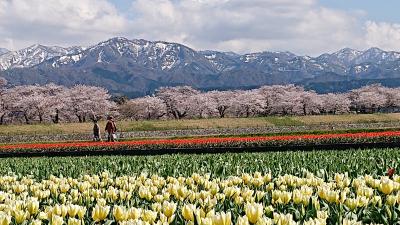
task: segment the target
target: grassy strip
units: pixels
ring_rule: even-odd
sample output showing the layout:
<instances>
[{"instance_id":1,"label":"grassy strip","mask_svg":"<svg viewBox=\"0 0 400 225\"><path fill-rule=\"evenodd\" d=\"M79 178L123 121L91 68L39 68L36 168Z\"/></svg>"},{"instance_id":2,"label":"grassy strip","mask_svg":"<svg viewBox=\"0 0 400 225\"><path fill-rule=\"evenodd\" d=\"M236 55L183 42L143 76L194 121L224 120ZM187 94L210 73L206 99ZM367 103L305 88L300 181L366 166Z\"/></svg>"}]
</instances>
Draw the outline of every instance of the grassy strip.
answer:
<instances>
[{"instance_id":1,"label":"grassy strip","mask_svg":"<svg viewBox=\"0 0 400 225\"><path fill-rule=\"evenodd\" d=\"M302 135L313 134L317 135L322 134L343 134L362 133L360 132L368 133L377 132L392 131L396 131L400 130L399 128L385 128L381 129L377 128L375 129L351 129L329 130L322 130L306 131L290 132L268 133L251 134L233 135L223 135L203 136L206 137L252 137L265 136L269 136L273 137L273 136L294 135ZM187 136L185 137L171 137L168 139L178 139L187 138L191 138L194 136Z\"/></svg>"},{"instance_id":2,"label":"grassy strip","mask_svg":"<svg viewBox=\"0 0 400 225\"><path fill-rule=\"evenodd\" d=\"M291 117L287 116L284 117L274 116L251 118L229 118L195 119L173 120L138 121L118 121L118 125L121 131L151 131L174 130L199 129L218 128L234 128L257 127L280 126L318 125L323 124L332 124L365 123L388 122L398 122L400 119L400 113L384 114L360 114L338 115L299 116L295 116ZM91 133L92 123L69 123L67 124L44 124L22 125L13 125L1 126L0 135L41 135L64 134L84 134ZM106 126L103 120L100 124L101 127Z\"/></svg>"},{"instance_id":3,"label":"grassy strip","mask_svg":"<svg viewBox=\"0 0 400 225\"><path fill-rule=\"evenodd\" d=\"M51 175L77 177L87 174L96 174L106 170L118 176L142 173L157 174L164 176L189 176L193 173L205 174L210 173L215 177L223 177L245 173L272 171L274 176L288 174L301 175L305 169L321 176L331 177L337 172L348 172L350 177L356 177L360 174L384 175L389 167L394 167L398 172L400 159L400 148L382 149L358 150L351 149L344 151L282 152L260 153L236 153L214 154L188 155L136 156L102 156L92 157L24 158L10 158L0 159L0 175L12 174L31 175L39 179L47 178Z\"/></svg>"}]
</instances>

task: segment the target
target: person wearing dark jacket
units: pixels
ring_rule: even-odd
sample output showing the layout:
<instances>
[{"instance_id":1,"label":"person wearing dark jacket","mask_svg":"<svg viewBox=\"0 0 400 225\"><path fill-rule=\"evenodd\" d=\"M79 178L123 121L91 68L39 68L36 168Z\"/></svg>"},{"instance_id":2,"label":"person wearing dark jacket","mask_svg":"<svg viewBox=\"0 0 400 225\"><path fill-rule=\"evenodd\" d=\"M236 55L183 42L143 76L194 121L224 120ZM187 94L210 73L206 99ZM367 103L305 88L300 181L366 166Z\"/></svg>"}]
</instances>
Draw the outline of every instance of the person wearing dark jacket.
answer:
<instances>
[{"instance_id":1,"label":"person wearing dark jacket","mask_svg":"<svg viewBox=\"0 0 400 225\"><path fill-rule=\"evenodd\" d=\"M114 118L110 116L106 119L108 120L106 125L105 130L107 132L108 136L108 141L111 142L115 142L115 133L117 130L115 123L113 119Z\"/></svg>"},{"instance_id":2,"label":"person wearing dark jacket","mask_svg":"<svg viewBox=\"0 0 400 225\"><path fill-rule=\"evenodd\" d=\"M93 140L96 141L103 141L101 140L100 131L100 126L98 124L97 120L94 120L93 133Z\"/></svg>"}]
</instances>

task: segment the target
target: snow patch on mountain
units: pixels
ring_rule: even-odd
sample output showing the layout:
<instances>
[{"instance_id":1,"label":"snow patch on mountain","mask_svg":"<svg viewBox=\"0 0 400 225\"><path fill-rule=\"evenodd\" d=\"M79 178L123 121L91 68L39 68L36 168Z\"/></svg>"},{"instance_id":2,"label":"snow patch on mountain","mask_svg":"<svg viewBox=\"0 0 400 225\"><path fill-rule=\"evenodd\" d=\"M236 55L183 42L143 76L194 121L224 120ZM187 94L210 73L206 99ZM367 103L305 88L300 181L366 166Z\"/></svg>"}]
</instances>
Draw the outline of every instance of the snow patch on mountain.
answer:
<instances>
[{"instance_id":1,"label":"snow patch on mountain","mask_svg":"<svg viewBox=\"0 0 400 225\"><path fill-rule=\"evenodd\" d=\"M55 57L60 56L71 54L82 51L82 47L76 47L64 48L56 46L45 46L37 44L24 49L19 50L10 52L0 55L0 70L6 70L16 68L23 68L35 66L43 62Z\"/></svg>"}]
</instances>

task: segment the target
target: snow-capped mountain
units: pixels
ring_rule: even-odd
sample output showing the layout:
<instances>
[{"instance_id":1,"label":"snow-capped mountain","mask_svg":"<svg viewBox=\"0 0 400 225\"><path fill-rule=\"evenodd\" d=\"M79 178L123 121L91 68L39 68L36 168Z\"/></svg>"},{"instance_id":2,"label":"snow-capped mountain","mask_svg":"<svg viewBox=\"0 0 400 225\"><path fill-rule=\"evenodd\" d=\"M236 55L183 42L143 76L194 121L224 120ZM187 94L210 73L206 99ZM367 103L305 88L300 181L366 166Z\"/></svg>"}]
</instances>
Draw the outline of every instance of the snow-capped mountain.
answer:
<instances>
[{"instance_id":1,"label":"snow-capped mountain","mask_svg":"<svg viewBox=\"0 0 400 225\"><path fill-rule=\"evenodd\" d=\"M65 85L72 85L81 83L106 87L113 93L121 93L132 97L150 93L161 86L190 85L199 88L209 89L246 88L264 85L293 83L305 86L320 92L331 91L345 91L349 86L353 88L365 84L377 82L400 86L400 53L373 48L363 51L345 48L333 53L328 53L315 57L297 55L288 51L250 53L242 55L230 52L210 51L197 51L182 44L159 41L150 41L139 39L130 40L122 37L116 37L86 48L76 47L67 48L36 45L18 51L10 52L0 55L0 76L4 76L12 85L52 82Z\"/></svg>"},{"instance_id":2,"label":"snow-capped mountain","mask_svg":"<svg viewBox=\"0 0 400 225\"><path fill-rule=\"evenodd\" d=\"M9 52L9 50L4 48L0 48L0 55L4 54Z\"/></svg>"},{"instance_id":3,"label":"snow-capped mountain","mask_svg":"<svg viewBox=\"0 0 400 225\"><path fill-rule=\"evenodd\" d=\"M205 51L200 51L200 55L201 53L212 65L216 70L220 72L233 70L234 69L240 66L240 55L237 54L232 52L221 52L209 50Z\"/></svg>"},{"instance_id":4,"label":"snow-capped mountain","mask_svg":"<svg viewBox=\"0 0 400 225\"><path fill-rule=\"evenodd\" d=\"M400 59L400 53L392 51L384 51L378 48L371 48L365 51L360 51L348 48L346 48L331 54L324 54L318 57L317 56L317 60L325 63L331 64L335 64L339 66L346 67L350 67L353 65L365 63L381 63L389 61L395 61Z\"/></svg>"},{"instance_id":5,"label":"snow-capped mountain","mask_svg":"<svg viewBox=\"0 0 400 225\"><path fill-rule=\"evenodd\" d=\"M6 70L16 68L25 68L35 66L45 61L53 58L57 56L72 54L76 54L78 52L82 51L82 47L75 47L65 48L54 46L50 47L36 44L31 46L27 48L16 51L8 52L4 54L0 55L0 70Z\"/></svg>"},{"instance_id":6,"label":"snow-capped mountain","mask_svg":"<svg viewBox=\"0 0 400 225\"><path fill-rule=\"evenodd\" d=\"M364 52L348 48L345 48L331 54L323 54L316 58L317 61L324 65L334 65L334 67L342 73L345 73L347 68L348 67L353 64L354 60L362 54Z\"/></svg>"},{"instance_id":7,"label":"snow-capped mountain","mask_svg":"<svg viewBox=\"0 0 400 225\"><path fill-rule=\"evenodd\" d=\"M70 54L53 58L51 66L56 68L61 67L80 66L84 65L85 66L99 64L110 64L117 63L134 65L148 69L163 71L174 71L181 70L186 68L193 67L192 69L204 72L205 71L212 73L216 72L206 59L199 53L181 44L158 41L154 42L145 40L129 40L125 38L119 37L102 42L76 54Z\"/></svg>"},{"instance_id":8,"label":"snow-capped mountain","mask_svg":"<svg viewBox=\"0 0 400 225\"><path fill-rule=\"evenodd\" d=\"M371 48L366 51L365 51L354 60L354 64L369 63L376 63L380 64L382 63L395 61L400 59L400 54L399 52L389 51L384 51L378 48Z\"/></svg>"}]
</instances>

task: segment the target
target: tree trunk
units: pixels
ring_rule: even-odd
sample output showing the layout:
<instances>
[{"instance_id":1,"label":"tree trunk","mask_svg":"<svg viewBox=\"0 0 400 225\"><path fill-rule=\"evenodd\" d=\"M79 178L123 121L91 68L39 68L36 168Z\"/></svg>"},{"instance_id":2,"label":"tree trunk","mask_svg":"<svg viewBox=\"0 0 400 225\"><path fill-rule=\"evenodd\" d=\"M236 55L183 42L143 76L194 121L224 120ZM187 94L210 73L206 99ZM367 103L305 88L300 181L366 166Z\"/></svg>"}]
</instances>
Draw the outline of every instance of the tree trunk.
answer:
<instances>
[{"instance_id":1,"label":"tree trunk","mask_svg":"<svg viewBox=\"0 0 400 225\"><path fill-rule=\"evenodd\" d=\"M59 122L59 111L60 110L56 109L56 113L53 119L53 123L58 124Z\"/></svg>"},{"instance_id":2,"label":"tree trunk","mask_svg":"<svg viewBox=\"0 0 400 225\"><path fill-rule=\"evenodd\" d=\"M157 115L157 119L159 119L163 117L163 116L167 114L165 113L161 114L163 115Z\"/></svg>"},{"instance_id":3,"label":"tree trunk","mask_svg":"<svg viewBox=\"0 0 400 225\"><path fill-rule=\"evenodd\" d=\"M4 119L6 114L5 113L1 115L0 120L0 125L4 125Z\"/></svg>"},{"instance_id":4,"label":"tree trunk","mask_svg":"<svg viewBox=\"0 0 400 225\"><path fill-rule=\"evenodd\" d=\"M307 115L306 105L304 103L303 105L303 114L306 115Z\"/></svg>"},{"instance_id":5,"label":"tree trunk","mask_svg":"<svg viewBox=\"0 0 400 225\"><path fill-rule=\"evenodd\" d=\"M26 124L30 124L29 118L28 118L27 114L24 114L24 116Z\"/></svg>"},{"instance_id":6,"label":"tree trunk","mask_svg":"<svg viewBox=\"0 0 400 225\"><path fill-rule=\"evenodd\" d=\"M187 113L186 111L183 113L182 113L178 111L177 110L178 118L179 119L181 119L185 117Z\"/></svg>"},{"instance_id":7,"label":"tree trunk","mask_svg":"<svg viewBox=\"0 0 400 225\"><path fill-rule=\"evenodd\" d=\"M220 118L224 118L225 116L225 112L227 108L222 106L220 107L218 107L218 111L220 116Z\"/></svg>"},{"instance_id":8,"label":"tree trunk","mask_svg":"<svg viewBox=\"0 0 400 225\"><path fill-rule=\"evenodd\" d=\"M246 107L246 117L247 119L250 115L250 108L248 107Z\"/></svg>"},{"instance_id":9,"label":"tree trunk","mask_svg":"<svg viewBox=\"0 0 400 225\"><path fill-rule=\"evenodd\" d=\"M174 118L175 119L179 119L179 115L178 115L177 111L173 111L172 114Z\"/></svg>"}]
</instances>

